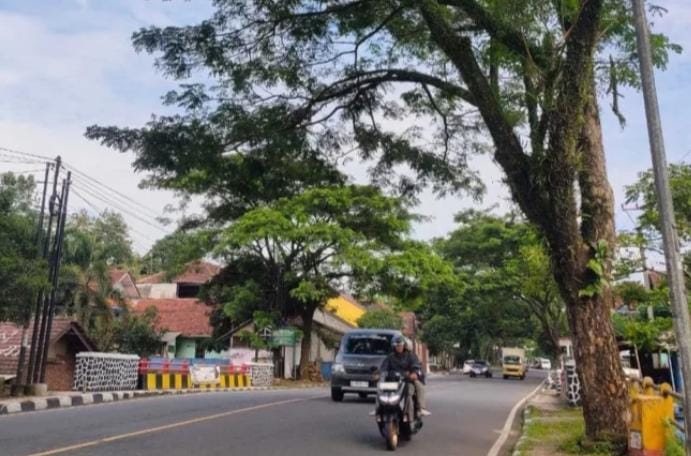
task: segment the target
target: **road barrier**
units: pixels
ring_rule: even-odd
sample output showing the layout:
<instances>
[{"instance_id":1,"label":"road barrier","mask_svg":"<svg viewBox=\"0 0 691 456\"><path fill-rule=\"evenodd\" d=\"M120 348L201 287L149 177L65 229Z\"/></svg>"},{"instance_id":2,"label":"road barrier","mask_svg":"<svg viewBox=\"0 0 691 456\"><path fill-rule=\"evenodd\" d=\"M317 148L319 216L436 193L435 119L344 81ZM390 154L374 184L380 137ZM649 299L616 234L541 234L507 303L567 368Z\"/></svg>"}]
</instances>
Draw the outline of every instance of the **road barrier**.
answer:
<instances>
[{"instance_id":1,"label":"road barrier","mask_svg":"<svg viewBox=\"0 0 691 456\"><path fill-rule=\"evenodd\" d=\"M199 363L190 364L188 360L154 360L142 359L139 363L140 382L143 389L150 390L185 389L220 389L245 387L252 386L249 374L249 367L244 365L222 364L216 362L208 365Z\"/></svg>"},{"instance_id":2,"label":"road barrier","mask_svg":"<svg viewBox=\"0 0 691 456\"><path fill-rule=\"evenodd\" d=\"M629 428L628 445L630 456L660 456L664 455L671 438L676 438L673 426L683 432L683 428L674 418L674 407L675 401L681 401L682 397L672 389L670 385L666 383L656 386L651 378L645 377L642 382L637 380L632 381L629 388L631 419Z\"/></svg>"}]
</instances>

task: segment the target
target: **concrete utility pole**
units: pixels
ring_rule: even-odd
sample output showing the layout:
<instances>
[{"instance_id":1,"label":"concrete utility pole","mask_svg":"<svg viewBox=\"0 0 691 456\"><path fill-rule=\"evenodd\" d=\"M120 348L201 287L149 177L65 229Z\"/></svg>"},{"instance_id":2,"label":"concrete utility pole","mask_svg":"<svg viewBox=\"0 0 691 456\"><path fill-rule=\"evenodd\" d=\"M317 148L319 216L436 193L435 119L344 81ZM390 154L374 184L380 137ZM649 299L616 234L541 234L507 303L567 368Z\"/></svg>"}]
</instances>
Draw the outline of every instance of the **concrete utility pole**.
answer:
<instances>
[{"instance_id":1,"label":"concrete utility pole","mask_svg":"<svg viewBox=\"0 0 691 456\"><path fill-rule=\"evenodd\" d=\"M640 63L640 69L645 105L658 204L660 214L667 273L672 303L673 319L683 378L686 454L691 456L691 328L683 272L675 223L660 116L655 84L648 24L644 7L644 0L632 0L637 34L637 44Z\"/></svg>"}]
</instances>

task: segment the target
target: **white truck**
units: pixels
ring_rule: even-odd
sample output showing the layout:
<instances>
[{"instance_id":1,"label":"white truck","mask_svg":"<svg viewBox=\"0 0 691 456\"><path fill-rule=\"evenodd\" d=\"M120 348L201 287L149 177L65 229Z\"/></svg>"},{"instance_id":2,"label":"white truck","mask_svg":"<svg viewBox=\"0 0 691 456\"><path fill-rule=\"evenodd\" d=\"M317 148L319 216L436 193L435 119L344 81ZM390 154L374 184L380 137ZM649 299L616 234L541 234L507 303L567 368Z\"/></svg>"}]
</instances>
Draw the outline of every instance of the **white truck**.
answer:
<instances>
[{"instance_id":1,"label":"white truck","mask_svg":"<svg viewBox=\"0 0 691 456\"><path fill-rule=\"evenodd\" d=\"M525 351L523 348L505 347L502 350L502 374L504 379L508 379L510 377L515 377L524 380L526 373L526 362Z\"/></svg>"}]
</instances>

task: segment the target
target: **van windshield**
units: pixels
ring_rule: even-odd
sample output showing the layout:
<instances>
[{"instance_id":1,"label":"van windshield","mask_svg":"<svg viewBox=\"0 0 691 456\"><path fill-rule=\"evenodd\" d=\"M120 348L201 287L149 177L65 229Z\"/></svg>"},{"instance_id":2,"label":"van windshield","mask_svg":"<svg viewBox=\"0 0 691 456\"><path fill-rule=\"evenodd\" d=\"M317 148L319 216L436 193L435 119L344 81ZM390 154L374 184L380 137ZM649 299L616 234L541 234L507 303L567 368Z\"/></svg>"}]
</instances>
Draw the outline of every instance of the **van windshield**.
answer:
<instances>
[{"instance_id":1,"label":"van windshield","mask_svg":"<svg viewBox=\"0 0 691 456\"><path fill-rule=\"evenodd\" d=\"M378 334L364 334L360 335L352 335L348 336L344 344L344 354L350 354L375 355L387 355L391 350L391 343L392 335Z\"/></svg>"},{"instance_id":2,"label":"van windshield","mask_svg":"<svg viewBox=\"0 0 691 456\"><path fill-rule=\"evenodd\" d=\"M504 359L504 363L507 364L519 364L521 363L520 358L519 356L515 356L509 355L511 356L505 356Z\"/></svg>"}]
</instances>

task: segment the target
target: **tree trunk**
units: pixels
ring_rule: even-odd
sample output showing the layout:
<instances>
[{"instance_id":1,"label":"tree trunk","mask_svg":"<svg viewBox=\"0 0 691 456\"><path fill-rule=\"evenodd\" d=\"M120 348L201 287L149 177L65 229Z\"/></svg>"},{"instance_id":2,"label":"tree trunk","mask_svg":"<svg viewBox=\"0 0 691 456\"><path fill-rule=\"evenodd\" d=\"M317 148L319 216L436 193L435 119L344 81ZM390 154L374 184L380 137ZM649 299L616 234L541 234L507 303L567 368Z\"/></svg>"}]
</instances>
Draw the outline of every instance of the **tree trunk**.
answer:
<instances>
[{"instance_id":1,"label":"tree trunk","mask_svg":"<svg viewBox=\"0 0 691 456\"><path fill-rule=\"evenodd\" d=\"M301 354L298 373L298 377L301 379L309 379L308 370L310 361L312 334L313 319L316 308L308 305L307 308L303 311L301 315L303 323L302 326L303 335L301 345Z\"/></svg>"},{"instance_id":2,"label":"tree trunk","mask_svg":"<svg viewBox=\"0 0 691 456\"><path fill-rule=\"evenodd\" d=\"M607 178L604 151L594 86L591 86L591 93L584 107L584 121L578 144L582 165L578 176L581 198L581 215L580 236L564 236L553 228L551 234L553 244L552 255L556 279L567 307L567 315L572 334L576 367L582 387L582 398L587 438L594 440L606 440L625 441L628 415L626 386L611 318L612 296L610 287L607 283L601 292L591 297L580 296L579 292L589 284L599 280L609 281L611 277L611 256L615 246L615 239L612 192ZM588 261L595 256L595 247L600 240L607 243L607 256L604 260L605 277L597 277L587 267Z\"/></svg>"}]
</instances>

